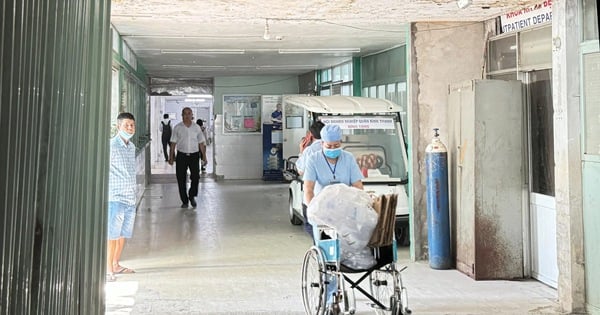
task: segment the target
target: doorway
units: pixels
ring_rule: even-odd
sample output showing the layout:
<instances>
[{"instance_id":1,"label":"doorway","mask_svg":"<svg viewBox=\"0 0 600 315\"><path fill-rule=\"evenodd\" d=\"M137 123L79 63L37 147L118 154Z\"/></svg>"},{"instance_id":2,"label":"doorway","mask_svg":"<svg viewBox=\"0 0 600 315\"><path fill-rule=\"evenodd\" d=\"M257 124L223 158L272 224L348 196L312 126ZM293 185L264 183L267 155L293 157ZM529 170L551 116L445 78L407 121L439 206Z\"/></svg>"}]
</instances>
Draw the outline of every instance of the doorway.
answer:
<instances>
[{"instance_id":1,"label":"doorway","mask_svg":"<svg viewBox=\"0 0 600 315\"><path fill-rule=\"evenodd\" d=\"M555 194L553 121L552 84L552 73L550 69L527 72L523 75L526 88L526 94L528 135L527 136L529 157L528 161L529 179L529 193L531 257L531 273L532 277L556 289L558 277L556 230L556 217Z\"/></svg>"},{"instance_id":2,"label":"doorway","mask_svg":"<svg viewBox=\"0 0 600 315\"><path fill-rule=\"evenodd\" d=\"M150 127L151 131L151 180L155 183L159 182L164 183L171 182L176 183L175 170L175 165L169 165L165 160L164 152L161 139L161 132L160 125L164 118L163 116L167 115L172 128L182 121L181 114L184 107L188 107L192 109L194 122L201 119L205 128L207 137L206 146L207 159L208 163L200 177L206 177L213 173L214 159L212 140L213 140L213 128L214 124L213 113L213 103L212 99L193 99L191 100L185 96L152 96L150 101L151 111L150 117L151 125ZM167 147L167 155L169 149Z\"/></svg>"}]
</instances>

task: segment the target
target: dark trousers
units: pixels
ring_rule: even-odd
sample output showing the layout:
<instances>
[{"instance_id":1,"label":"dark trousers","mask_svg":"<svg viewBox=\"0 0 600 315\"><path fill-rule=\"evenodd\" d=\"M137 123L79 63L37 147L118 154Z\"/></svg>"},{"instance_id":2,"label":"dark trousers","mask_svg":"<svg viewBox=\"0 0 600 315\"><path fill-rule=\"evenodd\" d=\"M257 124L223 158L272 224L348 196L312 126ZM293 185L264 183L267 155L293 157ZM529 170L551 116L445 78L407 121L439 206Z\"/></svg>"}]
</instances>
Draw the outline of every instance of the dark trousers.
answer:
<instances>
[{"instance_id":1,"label":"dark trousers","mask_svg":"<svg viewBox=\"0 0 600 315\"><path fill-rule=\"evenodd\" d=\"M169 151L169 139L162 139L163 151L165 159L165 161L168 161L169 159L169 155L168 157Z\"/></svg>"},{"instance_id":2,"label":"dark trousers","mask_svg":"<svg viewBox=\"0 0 600 315\"><path fill-rule=\"evenodd\" d=\"M200 156L199 152L189 154L180 152L178 150L176 158L176 174L181 202L185 204L189 203L189 198L196 197L198 193L199 175L199 160ZM188 168L190 170L190 174L191 184L189 191L186 190L187 178L187 172Z\"/></svg>"}]
</instances>

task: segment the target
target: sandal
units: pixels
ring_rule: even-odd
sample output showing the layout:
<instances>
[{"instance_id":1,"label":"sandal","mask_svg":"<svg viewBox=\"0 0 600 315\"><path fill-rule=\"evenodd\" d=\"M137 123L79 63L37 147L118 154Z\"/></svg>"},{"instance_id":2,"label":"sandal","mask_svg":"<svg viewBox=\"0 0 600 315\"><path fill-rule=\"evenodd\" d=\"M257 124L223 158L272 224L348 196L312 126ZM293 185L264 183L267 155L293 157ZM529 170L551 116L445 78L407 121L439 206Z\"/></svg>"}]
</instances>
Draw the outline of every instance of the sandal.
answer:
<instances>
[{"instance_id":1,"label":"sandal","mask_svg":"<svg viewBox=\"0 0 600 315\"><path fill-rule=\"evenodd\" d=\"M115 275L111 273L107 273L106 276L106 280L104 281L109 282L113 282L117 280L116 276Z\"/></svg>"},{"instance_id":2,"label":"sandal","mask_svg":"<svg viewBox=\"0 0 600 315\"><path fill-rule=\"evenodd\" d=\"M116 267L116 271L115 269L114 274L127 274L134 273L136 272L132 269L118 265Z\"/></svg>"}]
</instances>

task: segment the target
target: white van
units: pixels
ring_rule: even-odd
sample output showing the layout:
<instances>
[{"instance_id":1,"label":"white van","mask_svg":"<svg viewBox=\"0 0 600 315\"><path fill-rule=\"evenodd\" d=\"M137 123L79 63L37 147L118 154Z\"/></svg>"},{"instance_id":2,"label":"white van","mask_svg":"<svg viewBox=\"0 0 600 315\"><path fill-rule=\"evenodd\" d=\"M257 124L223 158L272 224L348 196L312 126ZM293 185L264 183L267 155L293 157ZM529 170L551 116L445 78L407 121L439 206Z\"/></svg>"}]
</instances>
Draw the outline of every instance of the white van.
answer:
<instances>
[{"instance_id":1,"label":"white van","mask_svg":"<svg viewBox=\"0 0 600 315\"><path fill-rule=\"evenodd\" d=\"M409 240L408 233L408 219L409 213L408 196L407 148L400 117L403 111L400 106L388 100L362 97L336 96L284 96L283 101L284 122L283 120L284 157L287 157L284 177L290 181L289 192L289 212L290 222L295 225L301 224L304 220L302 208L303 195L301 178L296 171L294 163L298 156L298 144L312 123L319 120L326 124L338 124L343 131L342 148L354 155L365 176L363 180L364 189L375 194L399 194L396 210L396 235L399 245L407 245Z\"/></svg>"}]
</instances>

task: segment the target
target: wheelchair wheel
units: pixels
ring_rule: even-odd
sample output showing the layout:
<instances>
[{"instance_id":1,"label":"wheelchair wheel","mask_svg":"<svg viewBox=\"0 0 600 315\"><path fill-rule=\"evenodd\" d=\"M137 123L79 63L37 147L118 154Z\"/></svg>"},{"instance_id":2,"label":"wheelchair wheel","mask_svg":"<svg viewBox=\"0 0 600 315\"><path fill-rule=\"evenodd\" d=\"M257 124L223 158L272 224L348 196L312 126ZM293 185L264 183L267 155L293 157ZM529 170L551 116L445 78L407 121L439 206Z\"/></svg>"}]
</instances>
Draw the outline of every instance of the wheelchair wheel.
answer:
<instances>
[{"instance_id":1,"label":"wheelchair wheel","mask_svg":"<svg viewBox=\"0 0 600 315\"><path fill-rule=\"evenodd\" d=\"M385 305L387 310L392 310L396 300L398 300L398 297L396 293L396 279L395 277L396 273L391 264L386 266L379 270L375 270L369 275L370 281L370 285L371 293L376 300ZM392 314L396 314L392 312Z\"/></svg>"},{"instance_id":2,"label":"wheelchair wheel","mask_svg":"<svg viewBox=\"0 0 600 315\"><path fill-rule=\"evenodd\" d=\"M343 285L343 306L344 304L343 312L344 314L348 314L352 315L355 314L356 310L356 300L354 292L354 289L349 286L346 282L347 281L343 281L343 277L341 277Z\"/></svg>"},{"instance_id":3,"label":"wheelchair wheel","mask_svg":"<svg viewBox=\"0 0 600 315\"><path fill-rule=\"evenodd\" d=\"M391 315L402 315L402 306L400 302L394 297L393 296L390 300L391 306Z\"/></svg>"},{"instance_id":4,"label":"wheelchair wheel","mask_svg":"<svg viewBox=\"0 0 600 315\"><path fill-rule=\"evenodd\" d=\"M325 283L326 273L324 260L322 252L316 247L312 247L305 255L302 270L302 294L305 310L308 315L321 315L325 314L326 304L326 285Z\"/></svg>"},{"instance_id":5,"label":"wheelchair wheel","mask_svg":"<svg viewBox=\"0 0 600 315\"><path fill-rule=\"evenodd\" d=\"M379 275L388 280L384 280L389 287L385 288L385 292L381 298L385 298L386 294L389 298L388 300L390 304L389 308L391 315L407 315L413 313L408 307L408 297L407 290L404 286L402 280L401 272L397 270L394 263L392 263L381 270ZM381 285L379 289L383 292ZM384 276L380 273L386 274Z\"/></svg>"}]
</instances>

